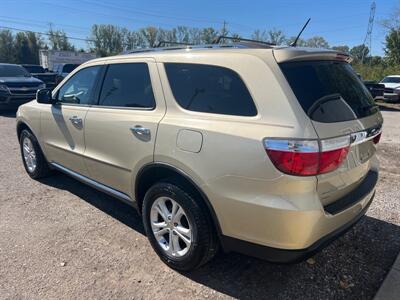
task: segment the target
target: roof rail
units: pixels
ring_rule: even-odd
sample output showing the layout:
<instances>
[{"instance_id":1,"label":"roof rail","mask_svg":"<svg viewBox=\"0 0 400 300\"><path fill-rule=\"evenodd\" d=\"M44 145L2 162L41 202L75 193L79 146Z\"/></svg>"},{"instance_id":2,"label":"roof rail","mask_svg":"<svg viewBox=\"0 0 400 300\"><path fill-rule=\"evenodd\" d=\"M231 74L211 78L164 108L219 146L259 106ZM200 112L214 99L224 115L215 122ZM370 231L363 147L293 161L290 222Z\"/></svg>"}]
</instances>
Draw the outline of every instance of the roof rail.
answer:
<instances>
[{"instance_id":1,"label":"roof rail","mask_svg":"<svg viewBox=\"0 0 400 300\"><path fill-rule=\"evenodd\" d=\"M212 41L212 44L218 44L222 41L220 40L230 40L233 42L241 42L248 43L259 44L269 46L277 46L275 45L277 44L268 42L256 40L243 38L239 37L226 36L220 35L222 36L219 36Z\"/></svg>"},{"instance_id":2,"label":"roof rail","mask_svg":"<svg viewBox=\"0 0 400 300\"><path fill-rule=\"evenodd\" d=\"M192 46L195 44L183 42L170 41L166 41L162 40L158 42L156 46L155 44L155 48L165 47L167 45L181 45Z\"/></svg>"}]
</instances>

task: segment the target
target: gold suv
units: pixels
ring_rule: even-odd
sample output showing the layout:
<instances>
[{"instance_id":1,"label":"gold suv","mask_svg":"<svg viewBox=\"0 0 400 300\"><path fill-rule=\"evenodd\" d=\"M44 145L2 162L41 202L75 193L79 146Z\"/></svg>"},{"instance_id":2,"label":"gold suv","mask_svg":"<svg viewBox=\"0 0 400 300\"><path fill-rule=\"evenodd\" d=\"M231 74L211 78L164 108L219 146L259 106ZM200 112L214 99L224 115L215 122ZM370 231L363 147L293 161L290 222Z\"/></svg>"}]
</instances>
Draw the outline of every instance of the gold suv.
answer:
<instances>
[{"instance_id":1,"label":"gold suv","mask_svg":"<svg viewBox=\"0 0 400 300\"><path fill-rule=\"evenodd\" d=\"M24 165L29 176L35 179L49 175L53 169L63 172L95 188L137 207L143 218L144 226L151 245L164 262L177 270L191 270L209 261L220 247L225 251L236 251L277 262L295 262L309 256L348 229L365 214L373 198L378 176L378 164L375 154L383 120L370 95L349 64L350 56L335 51L292 47L277 47L254 43L236 43L229 46L184 46L171 49L156 49L90 61L77 68L51 92L45 89L38 91L36 99L20 107L17 113L17 131Z\"/></svg>"}]
</instances>

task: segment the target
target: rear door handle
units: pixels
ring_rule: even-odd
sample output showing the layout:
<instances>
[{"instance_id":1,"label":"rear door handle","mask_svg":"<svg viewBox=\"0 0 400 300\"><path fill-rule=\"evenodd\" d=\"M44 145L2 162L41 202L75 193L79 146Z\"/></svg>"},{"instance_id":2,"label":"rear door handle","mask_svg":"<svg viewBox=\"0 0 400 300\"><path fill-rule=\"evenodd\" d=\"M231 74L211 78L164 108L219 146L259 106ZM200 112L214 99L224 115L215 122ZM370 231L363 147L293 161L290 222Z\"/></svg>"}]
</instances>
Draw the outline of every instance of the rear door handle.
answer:
<instances>
[{"instance_id":1,"label":"rear door handle","mask_svg":"<svg viewBox=\"0 0 400 300\"><path fill-rule=\"evenodd\" d=\"M130 129L137 138L143 141L149 141L151 138L151 133L150 129L142 127L143 126L137 125L134 127L130 128Z\"/></svg>"}]
</instances>

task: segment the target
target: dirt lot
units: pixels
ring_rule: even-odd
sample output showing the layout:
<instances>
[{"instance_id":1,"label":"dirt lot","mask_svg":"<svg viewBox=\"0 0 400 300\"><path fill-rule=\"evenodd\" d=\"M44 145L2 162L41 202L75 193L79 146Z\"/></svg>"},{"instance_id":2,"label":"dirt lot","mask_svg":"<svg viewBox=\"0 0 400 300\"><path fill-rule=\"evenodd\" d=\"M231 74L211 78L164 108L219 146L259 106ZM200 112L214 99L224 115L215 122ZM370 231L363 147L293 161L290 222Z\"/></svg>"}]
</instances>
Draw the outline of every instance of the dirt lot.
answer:
<instances>
[{"instance_id":1,"label":"dirt lot","mask_svg":"<svg viewBox=\"0 0 400 300\"><path fill-rule=\"evenodd\" d=\"M291 265L276 265L237 254L220 255L209 264L191 274L181 274L166 267L154 253L146 239L139 216L133 209L72 179L60 174L39 182L29 179L22 167L15 131L14 113L0 113L0 299L68 299L75 298L150 299L211 298L220 299L231 298L252 299L256 298L283 299L293 298L304 299L350 298L359 299L369 299L373 297L391 266L400 249L400 110L391 108L383 112L385 120L383 137L379 149L382 170L375 200L365 218L348 233L314 257L314 261Z\"/></svg>"}]
</instances>

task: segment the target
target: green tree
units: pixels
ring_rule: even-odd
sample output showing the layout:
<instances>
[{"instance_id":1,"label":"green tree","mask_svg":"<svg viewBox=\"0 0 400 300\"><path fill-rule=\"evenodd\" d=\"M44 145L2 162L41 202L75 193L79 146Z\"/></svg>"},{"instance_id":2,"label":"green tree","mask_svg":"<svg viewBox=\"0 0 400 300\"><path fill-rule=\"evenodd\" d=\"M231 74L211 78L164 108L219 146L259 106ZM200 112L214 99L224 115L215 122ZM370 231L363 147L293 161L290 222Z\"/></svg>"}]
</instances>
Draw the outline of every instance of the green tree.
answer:
<instances>
[{"instance_id":1,"label":"green tree","mask_svg":"<svg viewBox=\"0 0 400 300\"><path fill-rule=\"evenodd\" d=\"M307 45L307 41L301 38L299 38L297 42L297 46L302 47L306 47ZM288 45L292 45L296 38L294 35L293 37L291 37L286 40L286 44Z\"/></svg>"},{"instance_id":2,"label":"green tree","mask_svg":"<svg viewBox=\"0 0 400 300\"><path fill-rule=\"evenodd\" d=\"M48 37L51 49L53 50L70 51L74 51L75 47L70 43L66 34L63 30L53 30L50 26L50 30L48 32Z\"/></svg>"},{"instance_id":3,"label":"green tree","mask_svg":"<svg viewBox=\"0 0 400 300\"><path fill-rule=\"evenodd\" d=\"M133 35L128 35L128 30L114 25L96 25L95 23L92 27L90 39L93 41L89 43L91 44L93 50L97 55L102 57L112 55L118 54L124 51L126 44L127 39L131 45L137 45L138 37Z\"/></svg>"},{"instance_id":4,"label":"green tree","mask_svg":"<svg viewBox=\"0 0 400 300\"><path fill-rule=\"evenodd\" d=\"M13 36L11 31L9 30L0 30L0 63L11 63L15 62L14 43L14 36Z\"/></svg>"},{"instance_id":5,"label":"green tree","mask_svg":"<svg viewBox=\"0 0 400 300\"><path fill-rule=\"evenodd\" d=\"M350 50L349 46L345 45L341 45L337 46L333 46L332 49L338 51L346 53L349 53L350 51Z\"/></svg>"},{"instance_id":6,"label":"green tree","mask_svg":"<svg viewBox=\"0 0 400 300\"><path fill-rule=\"evenodd\" d=\"M281 45L285 43L286 41L286 37L283 31L279 30L274 28L274 29L269 30L267 33L267 41L274 44L279 45Z\"/></svg>"},{"instance_id":7,"label":"green tree","mask_svg":"<svg viewBox=\"0 0 400 300\"><path fill-rule=\"evenodd\" d=\"M144 28L140 29L140 33L142 36L146 47L155 47L157 44L159 40L159 31L156 27L151 26Z\"/></svg>"},{"instance_id":8,"label":"green tree","mask_svg":"<svg viewBox=\"0 0 400 300\"><path fill-rule=\"evenodd\" d=\"M367 57L369 53L369 48L363 44L355 46L350 50L350 54L353 58L355 63L360 62L362 61L363 57Z\"/></svg>"},{"instance_id":9,"label":"green tree","mask_svg":"<svg viewBox=\"0 0 400 300\"><path fill-rule=\"evenodd\" d=\"M385 53L389 62L393 64L400 64L400 29L391 29L387 35L386 38Z\"/></svg>"},{"instance_id":10,"label":"green tree","mask_svg":"<svg viewBox=\"0 0 400 300\"><path fill-rule=\"evenodd\" d=\"M261 41L266 41L268 40L267 36L267 32L265 31L266 30L262 31L258 29L256 30L255 30L251 36L251 39Z\"/></svg>"},{"instance_id":11,"label":"green tree","mask_svg":"<svg viewBox=\"0 0 400 300\"><path fill-rule=\"evenodd\" d=\"M306 41L306 45L307 47L318 48L329 48L329 44L328 43L323 37L319 36L315 36L310 38Z\"/></svg>"},{"instance_id":12,"label":"green tree","mask_svg":"<svg viewBox=\"0 0 400 300\"><path fill-rule=\"evenodd\" d=\"M218 33L215 29L211 27L206 27L208 28L203 28L201 34L201 42L205 44L210 44L217 38L219 34Z\"/></svg>"}]
</instances>

